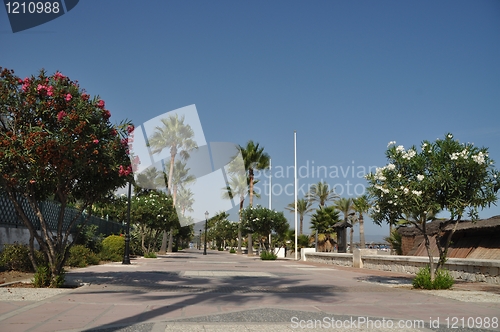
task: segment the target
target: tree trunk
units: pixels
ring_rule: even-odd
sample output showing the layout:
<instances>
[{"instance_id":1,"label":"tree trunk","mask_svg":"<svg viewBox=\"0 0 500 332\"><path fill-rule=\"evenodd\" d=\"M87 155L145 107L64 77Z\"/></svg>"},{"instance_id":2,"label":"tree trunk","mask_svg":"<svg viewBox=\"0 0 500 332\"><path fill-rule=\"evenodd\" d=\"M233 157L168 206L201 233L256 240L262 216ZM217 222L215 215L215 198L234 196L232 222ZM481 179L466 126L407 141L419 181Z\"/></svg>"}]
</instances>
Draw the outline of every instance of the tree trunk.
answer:
<instances>
[{"instance_id":1,"label":"tree trunk","mask_svg":"<svg viewBox=\"0 0 500 332\"><path fill-rule=\"evenodd\" d=\"M166 254L167 244L167 232L165 229L163 232L162 239L162 243L160 249L159 254L163 255Z\"/></svg>"},{"instance_id":2,"label":"tree trunk","mask_svg":"<svg viewBox=\"0 0 500 332\"><path fill-rule=\"evenodd\" d=\"M353 253L354 246L353 243L354 227L351 227L350 230L350 248L349 252L352 253Z\"/></svg>"},{"instance_id":3,"label":"tree trunk","mask_svg":"<svg viewBox=\"0 0 500 332\"><path fill-rule=\"evenodd\" d=\"M365 242L364 225L364 219L362 214L360 214L359 219L359 224L360 242L360 248L363 249L364 249L366 244Z\"/></svg>"},{"instance_id":4,"label":"tree trunk","mask_svg":"<svg viewBox=\"0 0 500 332\"><path fill-rule=\"evenodd\" d=\"M438 233L436 237L436 242L439 252L439 259L438 263L436 267L436 271L441 268L444 268L444 264L446 263L447 258L447 254L451 240L452 237L455 232L459 222L460 222L461 216L459 216L455 222L453 229L446 235L446 238L444 248L441 245L441 235L439 232L441 232L441 228L440 228ZM445 223L447 225L453 220L448 220L450 221Z\"/></svg>"},{"instance_id":5,"label":"tree trunk","mask_svg":"<svg viewBox=\"0 0 500 332\"><path fill-rule=\"evenodd\" d=\"M173 243L173 236L174 228L173 225L170 229L169 236L168 244L167 253L172 253Z\"/></svg>"},{"instance_id":6,"label":"tree trunk","mask_svg":"<svg viewBox=\"0 0 500 332\"><path fill-rule=\"evenodd\" d=\"M242 195L241 194L240 199L239 215L238 232L238 245L237 254L242 254L242 239L241 220L241 213L243 209L244 200L244 196Z\"/></svg>"},{"instance_id":7,"label":"tree trunk","mask_svg":"<svg viewBox=\"0 0 500 332\"><path fill-rule=\"evenodd\" d=\"M434 262L430 247L430 242L429 237L426 231L426 223L425 218L422 224L422 226L425 243L425 247L428 255L429 261L429 265L431 282L433 282L435 278Z\"/></svg>"},{"instance_id":8,"label":"tree trunk","mask_svg":"<svg viewBox=\"0 0 500 332\"><path fill-rule=\"evenodd\" d=\"M247 255L249 256L253 256L253 248L252 235L250 232L248 235L248 243L247 245L248 251Z\"/></svg>"},{"instance_id":9,"label":"tree trunk","mask_svg":"<svg viewBox=\"0 0 500 332\"><path fill-rule=\"evenodd\" d=\"M299 231L299 235L302 235L303 233L303 215L301 215L300 218L300 224Z\"/></svg>"}]
</instances>

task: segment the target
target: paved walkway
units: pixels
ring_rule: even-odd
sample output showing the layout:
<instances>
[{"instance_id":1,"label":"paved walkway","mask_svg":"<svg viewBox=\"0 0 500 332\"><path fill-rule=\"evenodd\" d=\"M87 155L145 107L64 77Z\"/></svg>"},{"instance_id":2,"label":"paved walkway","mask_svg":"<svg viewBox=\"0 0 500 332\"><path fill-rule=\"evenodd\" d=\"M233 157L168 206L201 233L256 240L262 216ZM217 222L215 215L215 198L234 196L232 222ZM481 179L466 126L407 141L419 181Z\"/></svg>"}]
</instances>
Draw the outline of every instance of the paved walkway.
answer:
<instances>
[{"instance_id":1,"label":"paved walkway","mask_svg":"<svg viewBox=\"0 0 500 332\"><path fill-rule=\"evenodd\" d=\"M481 331L467 328L489 325L489 330L499 330L500 302L465 302L403 287L411 281L406 275L378 271L344 268L290 260L262 261L257 258L212 251L205 255L197 249L153 259L133 259L131 266L114 263L73 270L67 273L67 280L88 283L85 286L59 293L41 300L0 299L0 331L123 331L292 331L307 329L346 331L448 331ZM468 285L458 285L466 290ZM495 293L499 288L491 287Z\"/></svg>"}]
</instances>

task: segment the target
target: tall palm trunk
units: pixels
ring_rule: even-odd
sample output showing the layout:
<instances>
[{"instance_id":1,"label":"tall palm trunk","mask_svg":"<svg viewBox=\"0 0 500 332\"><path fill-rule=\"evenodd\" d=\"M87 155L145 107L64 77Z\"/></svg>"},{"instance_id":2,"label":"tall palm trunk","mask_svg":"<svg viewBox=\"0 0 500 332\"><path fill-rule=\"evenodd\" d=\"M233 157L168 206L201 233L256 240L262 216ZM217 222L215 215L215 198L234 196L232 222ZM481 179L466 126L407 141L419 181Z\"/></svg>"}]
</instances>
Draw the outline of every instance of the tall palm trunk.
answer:
<instances>
[{"instance_id":1,"label":"tall palm trunk","mask_svg":"<svg viewBox=\"0 0 500 332\"><path fill-rule=\"evenodd\" d=\"M360 243L360 248L363 249L364 249L366 244L365 242L364 225L364 220L363 215L364 214L360 213L359 220L359 225Z\"/></svg>"},{"instance_id":2,"label":"tall palm trunk","mask_svg":"<svg viewBox=\"0 0 500 332\"><path fill-rule=\"evenodd\" d=\"M249 170L249 187L250 191L249 196L249 202L250 206L253 206L253 195L254 179L254 175L253 170L251 167ZM247 242L248 240L247 247L247 255L249 256L253 256L253 244L252 235L250 232L248 235Z\"/></svg>"},{"instance_id":3,"label":"tall palm trunk","mask_svg":"<svg viewBox=\"0 0 500 332\"><path fill-rule=\"evenodd\" d=\"M241 219L241 214L243 207L244 200L244 196L242 195L241 194L240 199L239 215L238 232L238 243L237 254L241 254L242 252L242 238Z\"/></svg>"},{"instance_id":4,"label":"tall palm trunk","mask_svg":"<svg viewBox=\"0 0 500 332\"><path fill-rule=\"evenodd\" d=\"M164 230L163 233L162 242L160 250L160 254L164 254L167 252L172 252L173 232L173 227L170 228L170 229L168 241L168 250L167 247L167 230ZM172 189L171 185L172 185L173 170L175 158L177 151L176 147L172 147L170 151L171 156L170 161L169 172L167 188L169 193L172 194ZM175 199L173 205L175 209Z\"/></svg>"}]
</instances>

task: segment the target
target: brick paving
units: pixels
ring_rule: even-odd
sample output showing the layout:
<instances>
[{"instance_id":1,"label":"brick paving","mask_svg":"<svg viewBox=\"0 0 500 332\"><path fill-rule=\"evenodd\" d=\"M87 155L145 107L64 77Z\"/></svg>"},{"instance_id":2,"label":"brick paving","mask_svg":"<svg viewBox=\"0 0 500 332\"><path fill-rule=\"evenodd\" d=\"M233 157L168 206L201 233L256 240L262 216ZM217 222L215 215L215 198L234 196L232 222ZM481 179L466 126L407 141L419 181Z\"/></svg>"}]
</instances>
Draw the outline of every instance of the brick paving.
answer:
<instances>
[{"instance_id":1,"label":"brick paving","mask_svg":"<svg viewBox=\"0 0 500 332\"><path fill-rule=\"evenodd\" d=\"M481 331L481 329L446 329L446 320L453 317L474 318L478 322L488 318L500 319L500 303L486 302L463 302L404 287L412 280L410 276L396 273L335 266L289 260L263 261L253 257L209 250L207 256L196 250L188 250L151 259L133 259L131 265L113 263L72 270L67 273L67 281L87 283L86 285L39 301L0 300L0 331L123 331L258 331L294 331L310 322L353 321L372 319L379 323L382 319L407 322L424 321L428 326L415 329L407 328L395 330L429 331L429 320L439 321L440 325L431 329L442 331ZM464 290L485 291L499 295L500 286L479 284L460 283L454 288ZM340 331L386 331L388 327L374 325L342 326L334 329ZM323 324L316 329L324 330Z\"/></svg>"}]
</instances>

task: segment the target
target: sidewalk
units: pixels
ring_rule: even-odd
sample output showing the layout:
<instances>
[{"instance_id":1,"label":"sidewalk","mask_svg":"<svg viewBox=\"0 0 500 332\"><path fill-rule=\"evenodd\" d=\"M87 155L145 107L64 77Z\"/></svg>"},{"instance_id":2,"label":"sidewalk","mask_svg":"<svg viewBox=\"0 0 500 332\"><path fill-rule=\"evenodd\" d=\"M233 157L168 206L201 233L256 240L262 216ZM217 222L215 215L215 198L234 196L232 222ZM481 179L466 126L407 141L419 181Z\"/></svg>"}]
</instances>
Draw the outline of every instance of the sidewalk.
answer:
<instances>
[{"instance_id":1,"label":"sidewalk","mask_svg":"<svg viewBox=\"0 0 500 332\"><path fill-rule=\"evenodd\" d=\"M500 291L493 287L472 302L447 298L427 292L412 290L406 286L410 281L407 275L316 264L291 260L263 261L257 258L208 250L208 256L194 249L153 259L133 259L131 266L114 263L73 270L67 273L67 281L87 283L85 286L65 291L38 301L10 297L0 298L0 331L201 331L295 331L302 328L322 330L333 328L337 331L429 331L429 322L433 325L432 330L467 331L468 327L484 327L488 320L489 330L499 330L500 306ZM471 285L457 285L461 289L479 290Z\"/></svg>"}]
</instances>

